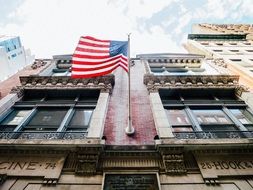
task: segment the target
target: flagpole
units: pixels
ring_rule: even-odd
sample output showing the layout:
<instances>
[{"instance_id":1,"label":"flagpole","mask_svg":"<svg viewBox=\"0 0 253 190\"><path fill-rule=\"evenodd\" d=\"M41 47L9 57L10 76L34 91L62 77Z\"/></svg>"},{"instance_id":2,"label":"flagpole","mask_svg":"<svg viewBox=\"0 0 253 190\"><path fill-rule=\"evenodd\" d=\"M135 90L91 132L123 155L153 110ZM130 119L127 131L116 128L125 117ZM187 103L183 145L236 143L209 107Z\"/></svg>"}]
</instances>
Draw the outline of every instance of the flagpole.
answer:
<instances>
[{"instance_id":1,"label":"flagpole","mask_svg":"<svg viewBox=\"0 0 253 190\"><path fill-rule=\"evenodd\" d=\"M129 111L128 116L128 125L125 130L126 134L129 135L133 135L135 131L135 130L132 125L131 110L131 97L130 88L131 90L130 85L131 87L130 82L130 37L131 33L129 33L128 36L128 50L127 54L128 58L128 106L129 110L127 111Z\"/></svg>"}]
</instances>

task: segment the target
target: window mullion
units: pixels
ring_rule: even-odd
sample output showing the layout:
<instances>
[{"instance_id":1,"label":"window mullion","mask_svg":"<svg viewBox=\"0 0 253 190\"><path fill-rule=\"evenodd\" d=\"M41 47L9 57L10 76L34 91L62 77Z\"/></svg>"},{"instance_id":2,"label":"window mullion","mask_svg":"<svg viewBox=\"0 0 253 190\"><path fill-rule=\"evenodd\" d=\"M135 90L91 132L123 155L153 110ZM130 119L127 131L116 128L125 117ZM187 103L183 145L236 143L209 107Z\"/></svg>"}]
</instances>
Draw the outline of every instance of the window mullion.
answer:
<instances>
[{"instance_id":1,"label":"window mullion","mask_svg":"<svg viewBox=\"0 0 253 190\"><path fill-rule=\"evenodd\" d=\"M21 122L19 124L14 130L13 132L18 132L22 130L24 128L25 124L27 124L28 121L35 115L37 111L37 107L34 107L30 113L26 116L25 116Z\"/></svg>"},{"instance_id":2,"label":"window mullion","mask_svg":"<svg viewBox=\"0 0 253 190\"><path fill-rule=\"evenodd\" d=\"M244 131L248 131L248 130L244 125L240 123L234 115L230 112L228 108L224 107L222 107L223 112L229 117L236 126L238 128L240 129L238 130Z\"/></svg>"},{"instance_id":3,"label":"window mullion","mask_svg":"<svg viewBox=\"0 0 253 190\"><path fill-rule=\"evenodd\" d=\"M72 106L65 115L64 118L61 123L58 129L57 128L57 132L61 132L66 130L66 124L67 126L70 121L74 113L74 106Z\"/></svg>"},{"instance_id":4,"label":"window mullion","mask_svg":"<svg viewBox=\"0 0 253 190\"><path fill-rule=\"evenodd\" d=\"M71 106L67 113L66 113L64 118L61 123L58 129L57 128L57 132L61 132L66 130L66 127L70 121L73 116L74 112L75 112L74 108L79 99L79 96L75 98L75 102L74 106Z\"/></svg>"},{"instance_id":5,"label":"window mullion","mask_svg":"<svg viewBox=\"0 0 253 190\"><path fill-rule=\"evenodd\" d=\"M191 121L193 127L195 131L203 131L201 127L196 119L194 115L188 106L185 106L185 111L187 115Z\"/></svg>"}]
</instances>

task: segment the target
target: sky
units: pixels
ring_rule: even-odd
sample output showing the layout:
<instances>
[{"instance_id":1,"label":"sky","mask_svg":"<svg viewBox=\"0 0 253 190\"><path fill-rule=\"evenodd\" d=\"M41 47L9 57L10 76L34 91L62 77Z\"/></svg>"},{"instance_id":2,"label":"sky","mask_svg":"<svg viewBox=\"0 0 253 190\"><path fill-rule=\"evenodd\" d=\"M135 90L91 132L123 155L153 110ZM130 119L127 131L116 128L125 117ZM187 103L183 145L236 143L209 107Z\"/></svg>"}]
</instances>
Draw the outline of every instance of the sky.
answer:
<instances>
[{"instance_id":1,"label":"sky","mask_svg":"<svg viewBox=\"0 0 253 190\"><path fill-rule=\"evenodd\" d=\"M89 35L100 39L117 40L127 41L127 34L131 32L130 51L132 56L141 53L186 53L182 45L187 40L187 34L191 33L191 26L195 23L246 23L253 24L253 0L0 0L0 35L20 36L23 45L30 50L38 58L50 58L54 55L59 54L72 54L74 51L80 36Z\"/></svg>"}]
</instances>

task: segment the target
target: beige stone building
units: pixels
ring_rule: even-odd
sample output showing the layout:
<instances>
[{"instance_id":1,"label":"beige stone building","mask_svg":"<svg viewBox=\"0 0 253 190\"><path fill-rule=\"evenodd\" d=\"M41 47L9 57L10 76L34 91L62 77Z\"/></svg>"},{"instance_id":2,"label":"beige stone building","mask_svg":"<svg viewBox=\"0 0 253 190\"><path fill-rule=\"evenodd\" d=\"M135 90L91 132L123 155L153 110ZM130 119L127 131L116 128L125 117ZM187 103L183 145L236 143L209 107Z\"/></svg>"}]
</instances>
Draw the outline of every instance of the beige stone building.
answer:
<instances>
[{"instance_id":1,"label":"beige stone building","mask_svg":"<svg viewBox=\"0 0 253 190\"><path fill-rule=\"evenodd\" d=\"M224 24L220 25L214 24L195 24L192 28L192 33L194 34L189 34L187 43L184 45L188 52L193 53L198 53L206 56L206 58L214 60L214 64L219 65L220 69L232 74L238 75L240 76L239 83L249 88L249 92L253 92L253 43L252 39L253 27L252 25L240 24ZM253 100L251 94L245 92L242 96L248 103L252 104Z\"/></svg>"}]
</instances>

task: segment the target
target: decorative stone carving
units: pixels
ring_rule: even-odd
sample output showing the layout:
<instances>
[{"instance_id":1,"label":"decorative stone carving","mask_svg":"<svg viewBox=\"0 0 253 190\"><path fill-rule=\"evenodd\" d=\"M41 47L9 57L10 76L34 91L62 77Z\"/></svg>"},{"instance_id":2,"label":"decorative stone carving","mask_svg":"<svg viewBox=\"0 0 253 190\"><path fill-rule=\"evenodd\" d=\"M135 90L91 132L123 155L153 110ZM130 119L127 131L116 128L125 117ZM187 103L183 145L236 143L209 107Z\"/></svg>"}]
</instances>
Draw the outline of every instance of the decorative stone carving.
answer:
<instances>
[{"instance_id":1,"label":"decorative stone carving","mask_svg":"<svg viewBox=\"0 0 253 190\"><path fill-rule=\"evenodd\" d=\"M195 75L179 76L156 76L152 74L145 74L144 77L144 84L147 85L149 92L152 92L157 90L161 88L185 88L183 89L190 88L240 88L240 85L238 84L239 76L235 75L205 75L199 76Z\"/></svg>"},{"instance_id":2,"label":"decorative stone carving","mask_svg":"<svg viewBox=\"0 0 253 190\"><path fill-rule=\"evenodd\" d=\"M75 171L76 174L81 175L93 175L97 173L98 163L98 161L101 149L98 147L91 148L87 147L83 147L84 148L80 148L82 149L78 151L77 158L77 163Z\"/></svg>"},{"instance_id":3,"label":"decorative stone carving","mask_svg":"<svg viewBox=\"0 0 253 190\"><path fill-rule=\"evenodd\" d=\"M183 150L181 147L160 147L159 149L161 153L164 166L165 172L168 174L184 174L186 173L186 169L184 161Z\"/></svg>"},{"instance_id":4,"label":"decorative stone carving","mask_svg":"<svg viewBox=\"0 0 253 190\"><path fill-rule=\"evenodd\" d=\"M179 174L186 173L186 171L184 163L183 154L169 154L167 155L163 155L163 161L165 168L165 172L168 174Z\"/></svg>"},{"instance_id":5,"label":"decorative stone carving","mask_svg":"<svg viewBox=\"0 0 253 190\"><path fill-rule=\"evenodd\" d=\"M218 59L214 59L213 62L215 65L222 67L227 68L227 64L225 62L223 58L216 58Z\"/></svg>"},{"instance_id":6,"label":"decorative stone carving","mask_svg":"<svg viewBox=\"0 0 253 190\"><path fill-rule=\"evenodd\" d=\"M31 68L35 70L36 69L41 67L47 64L47 62L42 59L43 60L35 60L33 64L32 63Z\"/></svg>"},{"instance_id":7,"label":"decorative stone carving","mask_svg":"<svg viewBox=\"0 0 253 190\"><path fill-rule=\"evenodd\" d=\"M103 93L104 92L111 92L114 85L114 75L106 75L108 76L103 76L94 78L82 79L72 79L71 77L67 76L62 76L58 77L54 76L24 76L20 77L20 79L22 86L17 88L22 89L53 89L51 88L58 89L101 89Z\"/></svg>"},{"instance_id":8,"label":"decorative stone carving","mask_svg":"<svg viewBox=\"0 0 253 190\"><path fill-rule=\"evenodd\" d=\"M18 86L16 87L14 87L12 88L10 93L15 94L19 95L17 96L19 97L23 96L24 92L24 89L22 87Z\"/></svg>"}]
</instances>

